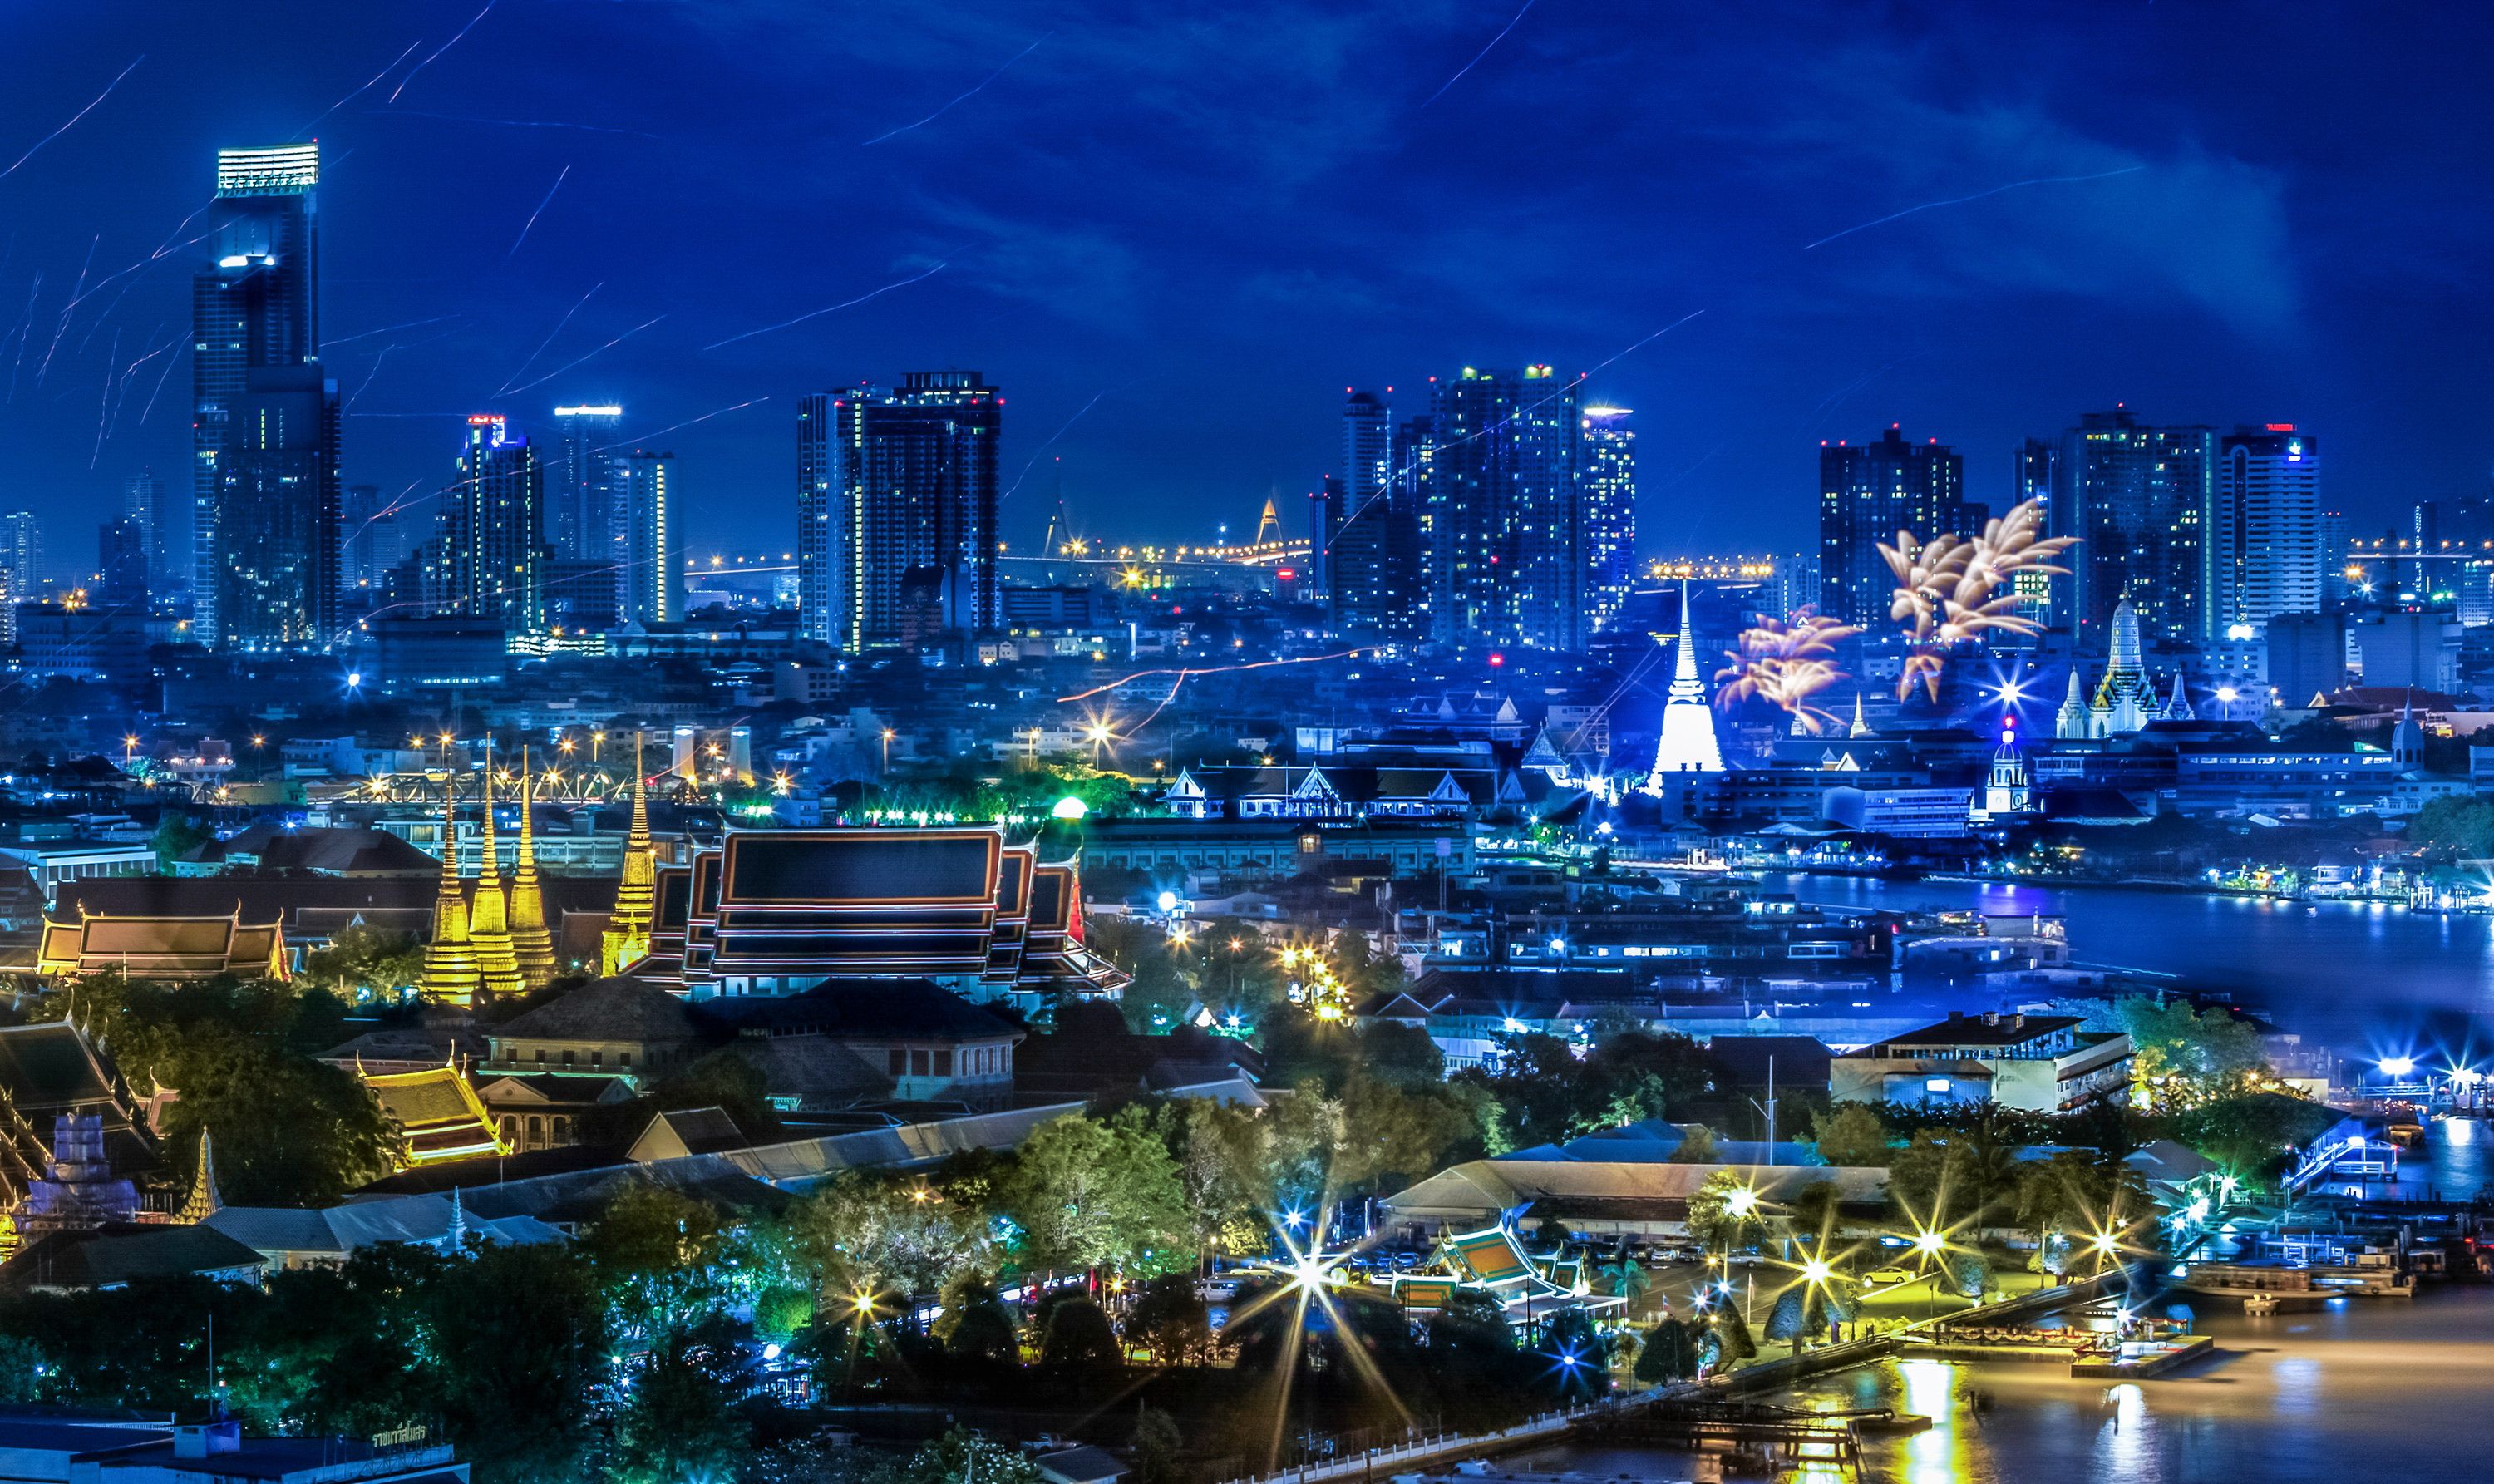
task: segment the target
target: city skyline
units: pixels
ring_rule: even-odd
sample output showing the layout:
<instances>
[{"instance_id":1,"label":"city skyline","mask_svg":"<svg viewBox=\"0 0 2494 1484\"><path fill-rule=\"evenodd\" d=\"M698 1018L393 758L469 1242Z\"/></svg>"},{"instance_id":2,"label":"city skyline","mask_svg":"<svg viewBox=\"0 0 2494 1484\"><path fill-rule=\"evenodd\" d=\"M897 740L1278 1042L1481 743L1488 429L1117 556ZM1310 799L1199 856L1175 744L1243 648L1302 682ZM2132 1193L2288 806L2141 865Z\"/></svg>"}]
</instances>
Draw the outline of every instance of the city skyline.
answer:
<instances>
[{"instance_id":1,"label":"city skyline","mask_svg":"<svg viewBox=\"0 0 2494 1484\"><path fill-rule=\"evenodd\" d=\"M2183 424L2296 422L2330 442L2333 490L2365 533L2417 499L2479 494L2487 462L2467 411L2486 397L2479 308L2441 302L2479 246L2457 204L2477 190L2466 90L2424 87L2357 165L2338 150L2327 121L2451 63L2326 13L2290 35L2207 16L2141 16L2143 46L2089 45L2011 92L1973 80L2050 17L1960 26L1944 54L1907 34L1855 34L1814 53L1761 17L1692 37L1533 10L1484 53L1503 17L1455 9L1251 32L1228 13L1163 33L1079 12L1045 27L908 25L876 16L773 55L754 9L613 22L537 6L356 20L282 5L252 40L226 36L175 8L143 8L119 37L46 16L23 40L42 80L0 104L0 133L29 154L0 191L44 203L0 269L0 298L19 304L27 383L0 413L0 445L58 535L108 520L134 473L179 468L187 439L140 357L177 338L202 172L218 148L322 140L322 364L345 389L344 482L434 489L461 418L490 411L542 429L556 405L625 405L624 439L661 439L683 457L690 551L794 546L786 422L799 396L908 367L976 366L1019 394L1002 453L1005 539L1035 540L1058 487L1084 527L1171 539L1317 489L1340 442L1332 386L1406 384L1467 363L1597 369L1586 398L1638 408L1648 448L1637 523L1649 551L1796 544L1811 526L1810 445L1901 421L1969 454L1967 498L2004 507L2010 450L2118 401ZM1713 133L1749 127L1751 143L1696 152L1660 81L1632 76L1670 45L1669 84L1704 92ZM2250 72L2301 78L2300 104L2154 57L2222 43ZM616 114L605 76L680 75L687 104ZM843 77L842 103L763 129L808 63ZM644 204L700 191L706 229L608 230ZM1274 125L1273 90L1355 97L1320 124ZM2388 222L2459 220L2378 264L2356 256ZM1210 164L1229 177L1158 216L1135 202ZM1072 97L1122 68L1130 119ZM1491 167L1456 213L1434 209L1462 160ZM823 210L854 225L832 253L806 233ZM1836 114L1868 106L1894 128L1838 131ZM810 181L806 204L745 182ZM1871 94L1862 77L1885 69L1916 85ZM718 175L721 148L752 167ZM1231 236L1203 249L1212 212Z\"/></svg>"}]
</instances>

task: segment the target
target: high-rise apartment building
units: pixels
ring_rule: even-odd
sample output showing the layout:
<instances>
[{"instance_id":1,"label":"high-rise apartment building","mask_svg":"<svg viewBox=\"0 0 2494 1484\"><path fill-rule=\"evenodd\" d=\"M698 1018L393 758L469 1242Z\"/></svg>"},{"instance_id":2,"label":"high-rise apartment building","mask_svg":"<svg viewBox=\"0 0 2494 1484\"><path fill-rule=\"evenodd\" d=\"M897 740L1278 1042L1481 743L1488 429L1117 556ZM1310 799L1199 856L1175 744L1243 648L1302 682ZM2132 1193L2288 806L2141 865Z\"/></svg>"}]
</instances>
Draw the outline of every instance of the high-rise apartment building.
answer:
<instances>
[{"instance_id":1,"label":"high-rise apartment building","mask_svg":"<svg viewBox=\"0 0 2494 1484\"><path fill-rule=\"evenodd\" d=\"M2095 653L2108 644L2114 609L2125 599L2132 603L2146 642L2190 644L2205 633L2205 535L2217 461L2215 434L2205 426L2149 427L2119 406L2112 411L2088 413L2063 439L2057 465L2058 509L2068 511L2068 524L2055 523L2054 532L2082 538L2064 560L2072 569L2072 613L2079 649Z\"/></svg>"},{"instance_id":2,"label":"high-rise apartment building","mask_svg":"<svg viewBox=\"0 0 2494 1484\"><path fill-rule=\"evenodd\" d=\"M213 263L194 275L192 295L194 381L193 552L194 637L207 644L231 642L219 604L226 591L252 590L226 582L228 498L252 498L264 490L291 500L299 491L259 473L236 484L226 477L225 455L242 399L253 392L252 373L313 366L318 358L318 145L304 144L220 150L210 219ZM311 581L318 576L309 550L325 544L335 560L335 469L311 483L330 487L329 530L306 535L306 548L283 565ZM283 510L239 516L260 531L290 527L293 517ZM263 379L260 394L285 398L302 393L297 378ZM288 612L298 616L319 605L307 595L288 602ZM268 621L239 619L255 638L271 630ZM268 552L252 558L265 566Z\"/></svg>"},{"instance_id":3,"label":"high-rise apartment building","mask_svg":"<svg viewBox=\"0 0 2494 1484\"><path fill-rule=\"evenodd\" d=\"M8 577L10 601L25 601L40 592L45 563L44 534L39 519L30 511L18 510L0 514L0 569Z\"/></svg>"},{"instance_id":4,"label":"high-rise apartment building","mask_svg":"<svg viewBox=\"0 0 2494 1484\"><path fill-rule=\"evenodd\" d=\"M1414 486L1397 466L1395 431L1386 405L1373 393L1353 391L1344 405L1343 473L1327 479L1323 530L1325 585L1332 601L1335 626L1342 633L1384 639L1414 639L1422 633L1419 595L1421 573L1419 525L1411 493Z\"/></svg>"},{"instance_id":5,"label":"high-rise apartment building","mask_svg":"<svg viewBox=\"0 0 2494 1484\"><path fill-rule=\"evenodd\" d=\"M1513 372L1487 372L1471 368L1434 387L1426 496L1431 638L1445 644L1515 644L1561 651L1582 650L1587 631L1582 500L1578 473L1581 439L1577 381L1560 379L1546 364Z\"/></svg>"},{"instance_id":6,"label":"high-rise apartment building","mask_svg":"<svg viewBox=\"0 0 2494 1484\"><path fill-rule=\"evenodd\" d=\"M2055 495L2061 445L2051 439L2030 439L2023 440L2016 456L2013 470L2011 508L2039 500L2042 517L2037 534L2046 538L2055 534L2055 520L2067 521L2068 512L2055 506ZM2023 616L2064 630L2069 626L2073 579L2026 569L2016 574L2013 590L2024 599Z\"/></svg>"},{"instance_id":7,"label":"high-rise apartment building","mask_svg":"<svg viewBox=\"0 0 2494 1484\"><path fill-rule=\"evenodd\" d=\"M342 503L341 585L350 601L360 601L358 595L378 594L387 584L388 576L424 539L429 539L439 523L439 501L427 500L411 508L384 496L379 485L359 484L346 487Z\"/></svg>"},{"instance_id":8,"label":"high-rise apartment building","mask_svg":"<svg viewBox=\"0 0 2494 1484\"><path fill-rule=\"evenodd\" d=\"M615 558L625 539L621 524L617 478L623 408L615 405L573 405L553 409L555 434L546 461L544 479L548 541L558 559Z\"/></svg>"},{"instance_id":9,"label":"high-rise apartment building","mask_svg":"<svg viewBox=\"0 0 2494 1484\"><path fill-rule=\"evenodd\" d=\"M1627 602L1635 581L1636 493L1633 430L1627 425L1630 409L1596 406L1583 409L1580 479L1589 633L1610 631Z\"/></svg>"},{"instance_id":10,"label":"high-rise apartment building","mask_svg":"<svg viewBox=\"0 0 2494 1484\"><path fill-rule=\"evenodd\" d=\"M444 611L499 622L512 633L534 631L543 625L542 470L531 444L498 414L471 415L458 463L459 478L444 507L436 601Z\"/></svg>"},{"instance_id":11,"label":"high-rise apartment building","mask_svg":"<svg viewBox=\"0 0 2494 1484\"><path fill-rule=\"evenodd\" d=\"M1974 512L1964 502L1962 456L1933 439L1918 445L1905 439L1899 425L1892 424L1875 442L1820 444L1820 612L1843 622L1876 628L1887 624L1897 582L1878 545L1895 542L1901 530L1925 540L1946 532L1964 532Z\"/></svg>"},{"instance_id":12,"label":"high-rise apartment building","mask_svg":"<svg viewBox=\"0 0 2494 1484\"><path fill-rule=\"evenodd\" d=\"M174 568L169 559L171 548L167 528L169 512L164 507L162 484L149 468L130 476L124 487L123 517L137 524L144 538L148 587L152 592L174 580Z\"/></svg>"},{"instance_id":13,"label":"high-rise apartment building","mask_svg":"<svg viewBox=\"0 0 2494 1484\"><path fill-rule=\"evenodd\" d=\"M680 580L682 556L677 540L673 454L636 450L620 460L621 523L624 530L624 555L618 574L618 612L622 621L645 625L675 621L684 618Z\"/></svg>"},{"instance_id":14,"label":"high-rise apartment building","mask_svg":"<svg viewBox=\"0 0 2494 1484\"><path fill-rule=\"evenodd\" d=\"M2317 613L2322 607L2321 574L2327 560L2322 522L2318 439L2289 423L2238 428L2219 441L2211 512L2205 538L2207 584L2206 637L2213 640L2260 638L2270 619L2285 613Z\"/></svg>"},{"instance_id":15,"label":"high-rise apartment building","mask_svg":"<svg viewBox=\"0 0 2494 1484\"><path fill-rule=\"evenodd\" d=\"M217 619L216 639L223 646L252 649L319 648L337 642L340 573L339 400L336 383L325 379L317 363L249 367L242 392L226 398L227 418L217 461L219 485L216 566L203 590Z\"/></svg>"},{"instance_id":16,"label":"high-rise apartment building","mask_svg":"<svg viewBox=\"0 0 2494 1484\"><path fill-rule=\"evenodd\" d=\"M837 570L825 596L837 616L829 640L847 651L902 646L926 640L930 595L936 623L949 630L975 633L998 626L996 519L1002 398L977 372L907 373L899 388L865 388L830 395L828 408L809 398L800 428L801 523L808 520L808 503L828 509L829 561ZM807 446L816 426L829 426L827 458L809 469ZM827 482L828 490L808 497L808 478ZM815 600L813 583L800 600Z\"/></svg>"},{"instance_id":17,"label":"high-rise apartment building","mask_svg":"<svg viewBox=\"0 0 2494 1484\"><path fill-rule=\"evenodd\" d=\"M847 610L847 589L836 549L834 520L833 393L816 393L800 399L797 428L797 545L799 627L806 638L824 644L840 643Z\"/></svg>"},{"instance_id":18,"label":"high-rise apartment building","mask_svg":"<svg viewBox=\"0 0 2494 1484\"><path fill-rule=\"evenodd\" d=\"M95 592L91 594L96 604L108 611L144 614L148 596L148 558L146 530L137 520L126 517L103 523L99 528Z\"/></svg>"}]
</instances>

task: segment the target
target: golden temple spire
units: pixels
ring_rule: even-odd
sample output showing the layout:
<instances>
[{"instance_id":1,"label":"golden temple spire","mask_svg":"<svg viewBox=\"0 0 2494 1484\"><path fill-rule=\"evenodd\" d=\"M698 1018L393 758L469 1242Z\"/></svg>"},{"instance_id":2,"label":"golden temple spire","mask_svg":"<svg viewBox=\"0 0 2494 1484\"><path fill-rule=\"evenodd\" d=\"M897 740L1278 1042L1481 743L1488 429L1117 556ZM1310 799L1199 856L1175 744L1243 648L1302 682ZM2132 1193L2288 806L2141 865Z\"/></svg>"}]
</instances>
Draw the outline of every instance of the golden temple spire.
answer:
<instances>
[{"instance_id":1,"label":"golden temple spire","mask_svg":"<svg viewBox=\"0 0 2494 1484\"><path fill-rule=\"evenodd\" d=\"M487 737L483 778L484 794L480 831L480 863L468 927L484 991L493 994L519 994L527 987L513 947L493 812L493 769L491 738Z\"/></svg>"},{"instance_id":2,"label":"golden temple spire","mask_svg":"<svg viewBox=\"0 0 2494 1484\"><path fill-rule=\"evenodd\" d=\"M460 857L455 821L456 774L445 774L441 849L442 870L437 897L434 926L419 982L420 992L428 999L463 1004L471 1002L482 984L470 937L469 911L459 866Z\"/></svg>"},{"instance_id":3,"label":"golden temple spire","mask_svg":"<svg viewBox=\"0 0 2494 1484\"><path fill-rule=\"evenodd\" d=\"M533 844L533 779L525 744L520 781L522 809L517 856L509 897L509 930L515 957L522 975L531 988L542 987L556 976L559 966L548 927Z\"/></svg>"},{"instance_id":4,"label":"golden temple spire","mask_svg":"<svg viewBox=\"0 0 2494 1484\"><path fill-rule=\"evenodd\" d=\"M636 730L630 822L616 898L602 945L601 973L613 976L648 954L654 907L654 851L649 825L641 734Z\"/></svg>"}]
</instances>

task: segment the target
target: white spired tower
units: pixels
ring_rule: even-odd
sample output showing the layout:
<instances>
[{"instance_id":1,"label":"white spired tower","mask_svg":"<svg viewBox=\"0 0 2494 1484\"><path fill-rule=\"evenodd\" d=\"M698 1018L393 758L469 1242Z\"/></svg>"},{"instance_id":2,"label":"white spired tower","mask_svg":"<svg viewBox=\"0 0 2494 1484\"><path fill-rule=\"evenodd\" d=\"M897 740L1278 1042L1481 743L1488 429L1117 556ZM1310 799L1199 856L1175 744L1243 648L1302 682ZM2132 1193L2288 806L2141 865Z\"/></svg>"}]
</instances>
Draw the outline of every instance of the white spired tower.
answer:
<instances>
[{"instance_id":1,"label":"white spired tower","mask_svg":"<svg viewBox=\"0 0 2494 1484\"><path fill-rule=\"evenodd\" d=\"M1684 579L1674 676L1668 689L1655 766L1643 791L1659 795L1664 774L1695 772L1708 772L1724 771L1715 729L1713 714L1695 662L1688 588Z\"/></svg>"}]
</instances>

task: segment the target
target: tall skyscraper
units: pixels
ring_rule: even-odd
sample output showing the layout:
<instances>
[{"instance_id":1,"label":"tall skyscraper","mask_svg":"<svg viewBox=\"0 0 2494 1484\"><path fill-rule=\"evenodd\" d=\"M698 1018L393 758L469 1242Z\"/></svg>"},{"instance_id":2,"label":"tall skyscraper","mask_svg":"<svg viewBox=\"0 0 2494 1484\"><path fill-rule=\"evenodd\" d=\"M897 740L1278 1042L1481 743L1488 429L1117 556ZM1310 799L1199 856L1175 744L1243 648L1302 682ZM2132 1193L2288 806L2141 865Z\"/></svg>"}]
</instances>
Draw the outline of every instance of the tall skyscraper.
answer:
<instances>
[{"instance_id":1,"label":"tall skyscraper","mask_svg":"<svg viewBox=\"0 0 2494 1484\"><path fill-rule=\"evenodd\" d=\"M101 524L98 533L97 591L91 595L98 605L122 612L144 613L148 594L147 532L137 520L126 517Z\"/></svg>"},{"instance_id":2,"label":"tall skyscraper","mask_svg":"<svg viewBox=\"0 0 2494 1484\"><path fill-rule=\"evenodd\" d=\"M228 415L219 453L218 562L206 587L221 645L256 649L322 647L338 640L340 490L338 486L340 406L336 383L325 379L317 363L248 368L243 391L225 400Z\"/></svg>"},{"instance_id":3,"label":"tall skyscraper","mask_svg":"<svg viewBox=\"0 0 2494 1484\"><path fill-rule=\"evenodd\" d=\"M563 559L620 558L619 549L626 542L619 519L616 461L622 456L614 447L620 437L623 408L613 405L578 405L554 408L555 437L545 471L545 497L549 542L556 557Z\"/></svg>"},{"instance_id":4,"label":"tall skyscraper","mask_svg":"<svg viewBox=\"0 0 2494 1484\"><path fill-rule=\"evenodd\" d=\"M220 606L228 489L248 496L268 486L260 475L229 487L223 465L230 430L255 370L285 370L314 364L318 355L318 145L304 144L220 150L210 222L214 262L193 279L194 431L192 587L195 596L193 635L204 644L227 641ZM334 469L324 481L332 490L328 545L335 554ZM299 393L299 385L265 383L268 396ZM300 598L288 606L297 612L318 603Z\"/></svg>"},{"instance_id":5,"label":"tall skyscraper","mask_svg":"<svg viewBox=\"0 0 2494 1484\"><path fill-rule=\"evenodd\" d=\"M152 593L176 580L167 530L168 511L164 507L162 484L150 469L144 469L128 479L124 491L124 518L136 522L144 538L149 590Z\"/></svg>"},{"instance_id":6,"label":"tall skyscraper","mask_svg":"<svg viewBox=\"0 0 2494 1484\"><path fill-rule=\"evenodd\" d=\"M636 450L621 460L621 519L625 531L624 554L618 575L618 608L623 621L645 625L681 620L684 610L680 588L681 555L671 506L674 455Z\"/></svg>"},{"instance_id":7,"label":"tall skyscraper","mask_svg":"<svg viewBox=\"0 0 2494 1484\"><path fill-rule=\"evenodd\" d=\"M1515 644L1561 651L1582 650L1586 629L1584 544L1578 473L1580 435L1577 382L1557 379L1549 366L1536 364L1514 373L1470 369L1435 387L1429 473L1431 637L1447 644Z\"/></svg>"},{"instance_id":8,"label":"tall skyscraper","mask_svg":"<svg viewBox=\"0 0 2494 1484\"><path fill-rule=\"evenodd\" d=\"M2318 439L2287 423L2239 428L2220 440L2207 535L2207 638L2261 638L2269 620L2279 614L2320 612L2322 599L2320 576L2327 558L2323 540Z\"/></svg>"},{"instance_id":9,"label":"tall skyscraper","mask_svg":"<svg viewBox=\"0 0 2494 1484\"><path fill-rule=\"evenodd\" d=\"M1002 398L977 372L908 373L898 389L864 388L831 398L830 499L835 558L842 572L835 598L842 604L833 642L849 651L898 646L923 638L923 595L932 584L939 622L950 630L972 633L993 629L1000 621L996 560L997 465Z\"/></svg>"},{"instance_id":10,"label":"tall skyscraper","mask_svg":"<svg viewBox=\"0 0 2494 1484\"><path fill-rule=\"evenodd\" d=\"M1324 530L1325 582L1333 606L1335 627L1342 633L1385 639L1414 639L1420 635L1418 593L1420 584L1419 532L1409 481L1398 476L1392 422L1385 405L1372 393L1353 392L1345 403L1343 474L1328 479Z\"/></svg>"},{"instance_id":11,"label":"tall skyscraper","mask_svg":"<svg viewBox=\"0 0 2494 1484\"><path fill-rule=\"evenodd\" d=\"M1962 457L1934 439L1918 445L1904 439L1899 425L1892 424L1874 443L1820 445L1820 556L1821 612L1843 622L1876 628L1886 625L1897 582L1878 546L1895 542L1901 530L1925 540L1946 532L1963 533L1972 514L1963 499Z\"/></svg>"},{"instance_id":12,"label":"tall skyscraper","mask_svg":"<svg viewBox=\"0 0 2494 1484\"><path fill-rule=\"evenodd\" d=\"M2068 511L2068 524L2055 523L2055 532L2080 536L2083 543L2067 555L2074 573L2072 613L2081 651L2103 652L2114 608L2126 598L2135 609L2147 643L2194 643L2205 633L2205 533L2216 464L2215 435L2205 426L2152 427L2119 406L2112 411L2087 413L2064 437L2056 469L2058 509Z\"/></svg>"},{"instance_id":13,"label":"tall skyscraper","mask_svg":"<svg viewBox=\"0 0 2494 1484\"><path fill-rule=\"evenodd\" d=\"M0 515L0 568L8 575L10 601L24 601L33 598L41 590L45 561L44 535L39 519L30 511L18 510Z\"/></svg>"},{"instance_id":14,"label":"tall skyscraper","mask_svg":"<svg viewBox=\"0 0 2494 1484\"><path fill-rule=\"evenodd\" d=\"M800 629L806 638L829 646L844 642L849 589L835 538L833 430L833 393L816 393L800 399L797 429L797 540Z\"/></svg>"},{"instance_id":15,"label":"tall skyscraper","mask_svg":"<svg viewBox=\"0 0 2494 1484\"><path fill-rule=\"evenodd\" d=\"M441 605L448 611L501 621L508 632L532 631L543 625L542 470L530 444L498 414L471 415L459 461L460 477L446 504L441 534Z\"/></svg>"},{"instance_id":16,"label":"tall skyscraper","mask_svg":"<svg viewBox=\"0 0 2494 1484\"><path fill-rule=\"evenodd\" d=\"M1583 445L1580 456L1589 632L1611 630L1632 589L1635 577L1636 500L1634 432L1626 425L1631 409L1612 407L1585 408L1582 418Z\"/></svg>"},{"instance_id":17,"label":"tall skyscraper","mask_svg":"<svg viewBox=\"0 0 2494 1484\"><path fill-rule=\"evenodd\" d=\"M2061 445L2051 439L2027 439L2018 450L2013 471L2011 507L2039 500L2043 514L2039 535L2055 535L2055 520L2066 521L2070 513L2054 504ZM2072 623L2069 612L2073 579L2033 571L2020 571L2014 580L2014 590L2026 600L2024 615L2064 630Z\"/></svg>"},{"instance_id":18,"label":"tall skyscraper","mask_svg":"<svg viewBox=\"0 0 2494 1484\"><path fill-rule=\"evenodd\" d=\"M439 522L439 501L429 500L412 508L403 508L398 500L385 498L379 485L361 484L346 487L342 504L341 587L349 595L377 593L387 585L387 574L432 534Z\"/></svg>"}]
</instances>

